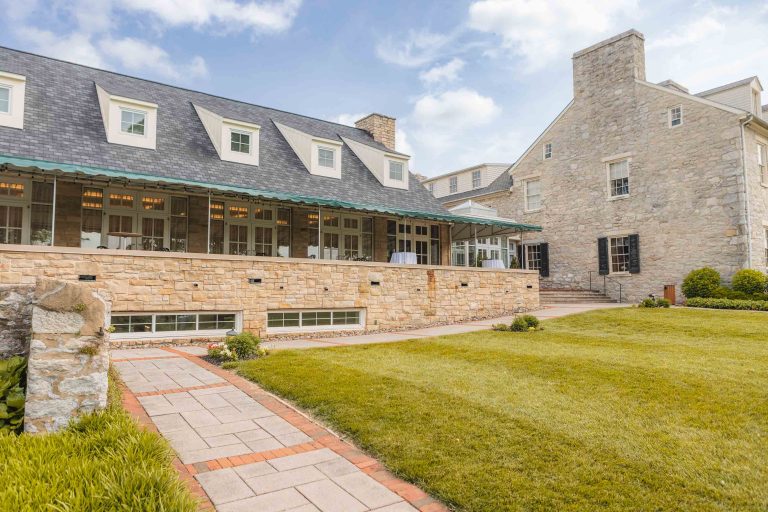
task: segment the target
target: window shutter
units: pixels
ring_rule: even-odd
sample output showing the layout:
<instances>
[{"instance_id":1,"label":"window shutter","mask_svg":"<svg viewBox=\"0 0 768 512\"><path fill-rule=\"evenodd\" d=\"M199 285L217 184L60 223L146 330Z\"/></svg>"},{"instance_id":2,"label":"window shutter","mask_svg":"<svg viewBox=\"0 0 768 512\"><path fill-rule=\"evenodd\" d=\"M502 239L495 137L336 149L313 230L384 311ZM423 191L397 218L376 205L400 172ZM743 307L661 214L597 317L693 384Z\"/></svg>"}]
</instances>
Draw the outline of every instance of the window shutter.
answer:
<instances>
[{"instance_id":1,"label":"window shutter","mask_svg":"<svg viewBox=\"0 0 768 512\"><path fill-rule=\"evenodd\" d=\"M609 272L608 244L608 238L598 238L598 255L599 271L599 275L607 275Z\"/></svg>"},{"instance_id":2,"label":"window shutter","mask_svg":"<svg viewBox=\"0 0 768 512\"><path fill-rule=\"evenodd\" d=\"M629 273L640 273L640 264L639 241L639 235L635 234L633 235L629 235Z\"/></svg>"},{"instance_id":3,"label":"window shutter","mask_svg":"<svg viewBox=\"0 0 768 512\"><path fill-rule=\"evenodd\" d=\"M549 260L548 243L539 243L540 249L540 256L541 260L540 269L540 277L549 277Z\"/></svg>"}]
</instances>

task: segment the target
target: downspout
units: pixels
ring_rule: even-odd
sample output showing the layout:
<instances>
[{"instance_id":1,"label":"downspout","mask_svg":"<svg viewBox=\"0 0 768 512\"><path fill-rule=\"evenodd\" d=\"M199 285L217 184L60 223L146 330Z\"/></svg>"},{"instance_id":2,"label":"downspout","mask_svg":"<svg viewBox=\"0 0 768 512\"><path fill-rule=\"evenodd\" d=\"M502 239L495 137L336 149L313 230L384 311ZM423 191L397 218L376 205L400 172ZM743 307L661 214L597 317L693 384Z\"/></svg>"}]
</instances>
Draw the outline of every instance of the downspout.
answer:
<instances>
[{"instance_id":1,"label":"downspout","mask_svg":"<svg viewBox=\"0 0 768 512\"><path fill-rule=\"evenodd\" d=\"M745 133L744 127L751 121L753 116L750 114L741 122L740 127L742 143L742 168L744 181L745 203L745 211L747 231L747 268L752 268L752 232L750 210L749 185L746 162L746 156L747 152Z\"/></svg>"}]
</instances>

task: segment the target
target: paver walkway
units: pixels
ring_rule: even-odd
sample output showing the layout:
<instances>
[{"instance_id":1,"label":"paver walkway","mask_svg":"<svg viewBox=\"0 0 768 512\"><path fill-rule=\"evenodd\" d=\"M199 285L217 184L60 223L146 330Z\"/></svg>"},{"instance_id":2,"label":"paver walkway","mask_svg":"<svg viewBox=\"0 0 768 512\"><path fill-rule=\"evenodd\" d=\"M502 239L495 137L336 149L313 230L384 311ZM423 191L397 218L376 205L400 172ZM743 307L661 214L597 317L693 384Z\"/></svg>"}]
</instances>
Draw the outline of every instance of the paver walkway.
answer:
<instances>
[{"instance_id":1,"label":"paver walkway","mask_svg":"<svg viewBox=\"0 0 768 512\"><path fill-rule=\"evenodd\" d=\"M124 401L127 410L168 439L178 456L175 465L197 493L219 512L251 511L336 512L422 512L445 511L445 507L414 486L396 478L380 464L253 383L208 363L194 355L205 351L197 347L180 348L112 350L111 357L125 384Z\"/></svg>"}]
</instances>

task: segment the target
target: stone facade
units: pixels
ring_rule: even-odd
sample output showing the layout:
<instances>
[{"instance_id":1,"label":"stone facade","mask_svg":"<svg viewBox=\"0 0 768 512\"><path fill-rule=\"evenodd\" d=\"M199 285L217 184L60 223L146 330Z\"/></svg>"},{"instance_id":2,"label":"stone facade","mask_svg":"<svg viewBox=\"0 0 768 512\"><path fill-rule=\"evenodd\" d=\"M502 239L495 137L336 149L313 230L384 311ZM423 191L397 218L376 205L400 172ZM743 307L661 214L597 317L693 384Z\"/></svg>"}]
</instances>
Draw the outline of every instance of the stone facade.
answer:
<instances>
[{"instance_id":1,"label":"stone facade","mask_svg":"<svg viewBox=\"0 0 768 512\"><path fill-rule=\"evenodd\" d=\"M768 224L768 189L759 183L756 158L755 135L746 127L747 136L742 140L741 120L746 114L687 95L676 89L646 83L642 35L632 30L574 55L574 99L511 170L515 185L510 192L476 199L498 210L499 215L543 227L542 233L525 233L522 240L527 243L545 242L549 244L549 277L542 278L542 287L587 288L590 271L598 272L598 238L634 234L639 236L640 273L611 273L608 278L623 285L624 296L633 302L651 294L662 295L664 284L676 284L679 300L681 280L691 269L713 265L727 281L736 270L750 266L765 270L765 237L763 224ZM620 198L609 197L608 162L628 158L630 195ZM540 179L542 207L534 212L525 210L526 180ZM684 122L681 126L670 127L669 108L682 105ZM751 222L748 223L743 158L746 153ZM543 145L552 143L552 159L543 159ZM618 287L610 285L607 291L615 296ZM752 256L748 257L748 240L751 236Z\"/></svg>"},{"instance_id":2,"label":"stone facade","mask_svg":"<svg viewBox=\"0 0 768 512\"><path fill-rule=\"evenodd\" d=\"M355 308L365 310L366 330L401 328L441 322L456 322L475 317L501 315L538 308L538 278L535 272L525 271L418 265L396 265L361 262L300 260L296 259L162 253L19 246L8 246L0 250L0 280L14 284L32 283L41 275L75 283L80 275L95 275L96 281L80 285L108 291L112 297L112 310L116 312L211 311L241 313L243 329L264 336L267 310ZM261 283L251 284L248 278L261 278Z\"/></svg>"},{"instance_id":3,"label":"stone facade","mask_svg":"<svg viewBox=\"0 0 768 512\"><path fill-rule=\"evenodd\" d=\"M28 357L26 402L25 407L24 430L30 433L56 431L66 426L73 417L106 407L108 381L107 374L109 366L108 335L109 302L103 291L96 290L78 283L70 283L38 278L31 304L31 340Z\"/></svg>"},{"instance_id":4,"label":"stone facade","mask_svg":"<svg viewBox=\"0 0 768 512\"><path fill-rule=\"evenodd\" d=\"M390 150L395 151L396 133L396 119L385 115L373 113L355 122L355 127L366 131L371 134L374 140L382 144Z\"/></svg>"},{"instance_id":5,"label":"stone facade","mask_svg":"<svg viewBox=\"0 0 768 512\"><path fill-rule=\"evenodd\" d=\"M34 294L34 286L24 285L0 285L0 359L5 359L17 355L27 355L29 348L29 335L31 327L32 306Z\"/></svg>"}]
</instances>

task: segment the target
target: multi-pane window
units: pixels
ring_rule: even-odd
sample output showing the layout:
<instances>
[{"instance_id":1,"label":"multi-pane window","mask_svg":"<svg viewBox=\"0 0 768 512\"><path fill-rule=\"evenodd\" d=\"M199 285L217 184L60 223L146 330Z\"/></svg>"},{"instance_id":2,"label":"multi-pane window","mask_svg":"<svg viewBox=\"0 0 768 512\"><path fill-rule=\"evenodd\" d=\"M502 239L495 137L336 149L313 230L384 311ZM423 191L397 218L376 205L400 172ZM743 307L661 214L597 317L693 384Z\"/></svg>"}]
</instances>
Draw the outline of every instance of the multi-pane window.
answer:
<instances>
[{"instance_id":1,"label":"multi-pane window","mask_svg":"<svg viewBox=\"0 0 768 512\"><path fill-rule=\"evenodd\" d=\"M452 193L456 193L458 189L458 180L456 176L453 176L449 178L449 192Z\"/></svg>"},{"instance_id":2,"label":"multi-pane window","mask_svg":"<svg viewBox=\"0 0 768 512\"><path fill-rule=\"evenodd\" d=\"M372 217L363 217L361 220L361 257L365 260L370 262L373 258L373 226L374 222Z\"/></svg>"},{"instance_id":3,"label":"multi-pane window","mask_svg":"<svg viewBox=\"0 0 768 512\"><path fill-rule=\"evenodd\" d=\"M538 244L531 244L529 245L525 245L525 256L526 260L525 263L528 270L541 270L541 246Z\"/></svg>"},{"instance_id":4,"label":"multi-pane window","mask_svg":"<svg viewBox=\"0 0 768 512\"><path fill-rule=\"evenodd\" d=\"M759 143L757 145L757 157L759 170L762 184L768 185L768 156L767 145Z\"/></svg>"},{"instance_id":5,"label":"multi-pane window","mask_svg":"<svg viewBox=\"0 0 768 512\"><path fill-rule=\"evenodd\" d=\"M608 164L609 168L609 177L610 197L619 197L628 195L630 193L629 180L629 160L622 160L617 162L612 162Z\"/></svg>"},{"instance_id":6,"label":"multi-pane window","mask_svg":"<svg viewBox=\"0 0 768 512\"><path fill-rule=\"evenodd\" d=\"M277 233L277 256L284 257L290 257L291 233L291 218L292 212L290 208L278 208L277 211L276 227Z\"/></svg>"},{"instance_id":7,"label":"multi-pane window","mask_svg":"<svg viewBox=\"0 0 768 512\"><path fill-rule=\"evenodd\" d=\"M541 198L541 181L537 179L535 180L529 180L525 182L525 209L528 211L534 211L539 209L542 207Z\"/></svg>"},{"instance_id":8,"label":"multi-pane window","mask_svg":"<svg viewBox=\"0 0 768 512\"><path fill-rule=\"evenodd\" d=\"M209 207L209 253L214 254L224 254L224 246L225 224L224 220L225 214L225 203L222 201L211 201Z\"/></svg>"},{"instance_id":9,"label":"multi-pane window","mask_svg":"<svg viewBox=\"0 0 768 512\"><path fill-rule=\"evenodd\" d=\"M254 256L272 256L273 254L272 250L273 244L273 231L272 227L256 226L254 228Z\"/></svg>"},{"instance_id":10,"label":"multi-pane window","mask_svg":"<svg viewBox=\"0 0 768 512\"><path fill-rule=\"evenodd\" d=\"M93 249L99 247L102 243L101 239L104 198L103 190L94 188L83 187L81 204L82 208L80 247Z\"/></svg>"},{"instance_id":11,"label":"multi-pane window","mask_svg":"<svg viewBox=\"0 0 768 512\"><path fill-rule=\"evenodd\" d=\"M326 329L340 328L361 327L362 316L361 311L356 310L339 311L335 310L319 311L284 311L268 312L267 317L267 327L271 329L279 329L294 328L311 330L318 327Z\"/></svg>"},{"instance_id":12,"label":"multi-pane window","mask_svg":"<svg viewBox=\"0 0 768 512\"><path fill-rule=\"evenodd\" d=\"M23 206L0 205L0 244L22 244L22 230Z\"/></svg>"},{"instance_id":13,"label":"multi-pane window","mask_svg":"<svg viewBox=\"0 0 768 512\"><path fill-rule=\"evenodd\" d=\"M230 149L234 152L246 154L250 154L251 150L251 134L252 133L238 130L230 130Z\"/></svg>"},{"instance_id":14,"label":"multi-pane window","mask_svg":"<svg viewBox=\"0 0 768 512\"><path fill-rule=\"evenodd\" d=\"M630 244L628 236L622 236L620 237L612 237L609 239L610 249L610 269L611 273L622 272L629 272L630 256Z\"/></svg>"},{"instance_id":15,"label":"multi-pane window","mask_svg":"<svg viewBox=\"0 0 768 512\"><path fill-rule=\"evenodd\" d=\"M108 198L109 200L109 206L113 208L133 208L135 196L132 193L114 192L109 194Z\"/></svg>"},{"instance_id":16,"label":"multi-pane window","mask_svg":"<svg viewBox=\"0 0 768 512\"><path fill-rule=\"evenodd\" d=\"M111 315L111 324L114 328L113 337L118 338L129 338L136 335L177 336L189 336L197 333L216 334L224 334L229 331L236 329L237 318L235 313L213 313L209 312L191 313L142 313L128 314L116 313Z\"/></svg>"},{"instance_id":17,"label":"multi-pane window","mask_svg":"<svg viewBox=\"0 0 768 512\"><path fill-rule=\"evenodd\" d=\"M21 183L9 181L0 181L0 198L22 198L24 195L25 187L24 183Z\"/></svg>"},{"instance_id":18,"label":"multi-pane window","mask_svg":"<svg viewBox=\"0 0 768 512\"><path fill-rule=\"evenodd\" d=\"M480 188L482 184L482 177L481 172L480 170L476 170L472 172L472 187L473 189Z\"/></svg>"},{"instance_id":19,"label":"multi-pane window","mask_svg":"<svg viewBox=\"0 0 768 512\"><path fill-rule=\"evenodd\" d=\"M683 115L682 106L676 106L669 109L669 121L670 127L680 126L683 122Z\"/></svg>"},{"instance_id":20,"label":"multi-pane window","mask_svg":"<svg viewBox=\"0 0 768 512\"><path fill-rule=\"evenodd\" d=\"M552 158L552 143L546 143L544 146L543 151L543 155L544 159L548 159Z\"/></svg>"},{"instance_id":21,"label":"multi-pane window","mask_svg":"<svg viewBox=\"0 0 768 512\"><path fill-rule=\"evenodd\" d=\"M318 147L318 165L323 167L334 168L335 166L335 151L332 149L322 147Z\"/></svg>"},{"instance_id":22,"label":"multi-pane window","mask_svg":"<svg viewBox=\"0 0 768 512\"><path fill-rule=\"evenodd\" d=\"M229 239L228 254L237 255L247 255L248 249L248 226L246 225L233 223L229 225Z\"/></svg>"},{"instance_id":23,"label":"multi-pane window","mask_svg":"<svg viewBox=\"0 0 768 512\"><path fill-rule=\"evenodd\" d=\"M145 217L141 219L141 236L142 249L148 251L156 251L161 250L164 246L164 218Z\"/></svg>"},{"instance_id":24,"label":"multi-pane window","mask_svg":"<svg viewBox=\"0 0 768 512\"><path fill-rule=\"evenodd\" d=\"M125 133L137 135L144 135L145 133L146 112L133 110L123 109L121 111L121 131Z\"/></svg>"},{"instance_id":25,"label":"multi-pane window","mask_svg":"<svg viewBox=\"0 0 768 512\"><path fill-rule=\"evenodd\" d=\"M32 182L32 188L30 238L31 245L44 245L48 246L52 245L53 223L53 202L54 190L53 183L39 182Z\"/></svg>"},{"instance_id":26,"label":"multi-pane window","mask_svg":"<svg viewBox=\"0 0 768 512\"><path fill-rule=\"evenodd\" d=\"M397 181L403 181L404 177L404 163L390 160L389 163L389 179Z\"/></svg>"},{"instance_id":27,"label":"multi-pane window","mask_svg":"<svg viewBox=\"0 0 768 512\"><path fill-rule=\"evenodd\" d=\"M430 225L430 263L433 265L439 265L441 261L440 225Z\"/></svg>"},{"instance_id":28,"label":"multi-pane window","mask_svg":"<svg viewBox=\"0 0 768 512\"><path fill-rule=\"evenodd\" d=\"M184 197L171 197L170 241L170 250L176 252L187 252L188 223L188 200Z\"/></svg>"},{"instance_id":29,"label":"multi-pane window","mask_svg":"<svg viewBox=\"0 0 768 512\"><path fill-rule=\"evenodd\" d=\"M2 86L0 86L0 113L10 113L10 88Z\"/></svg>"}]
</instances>

